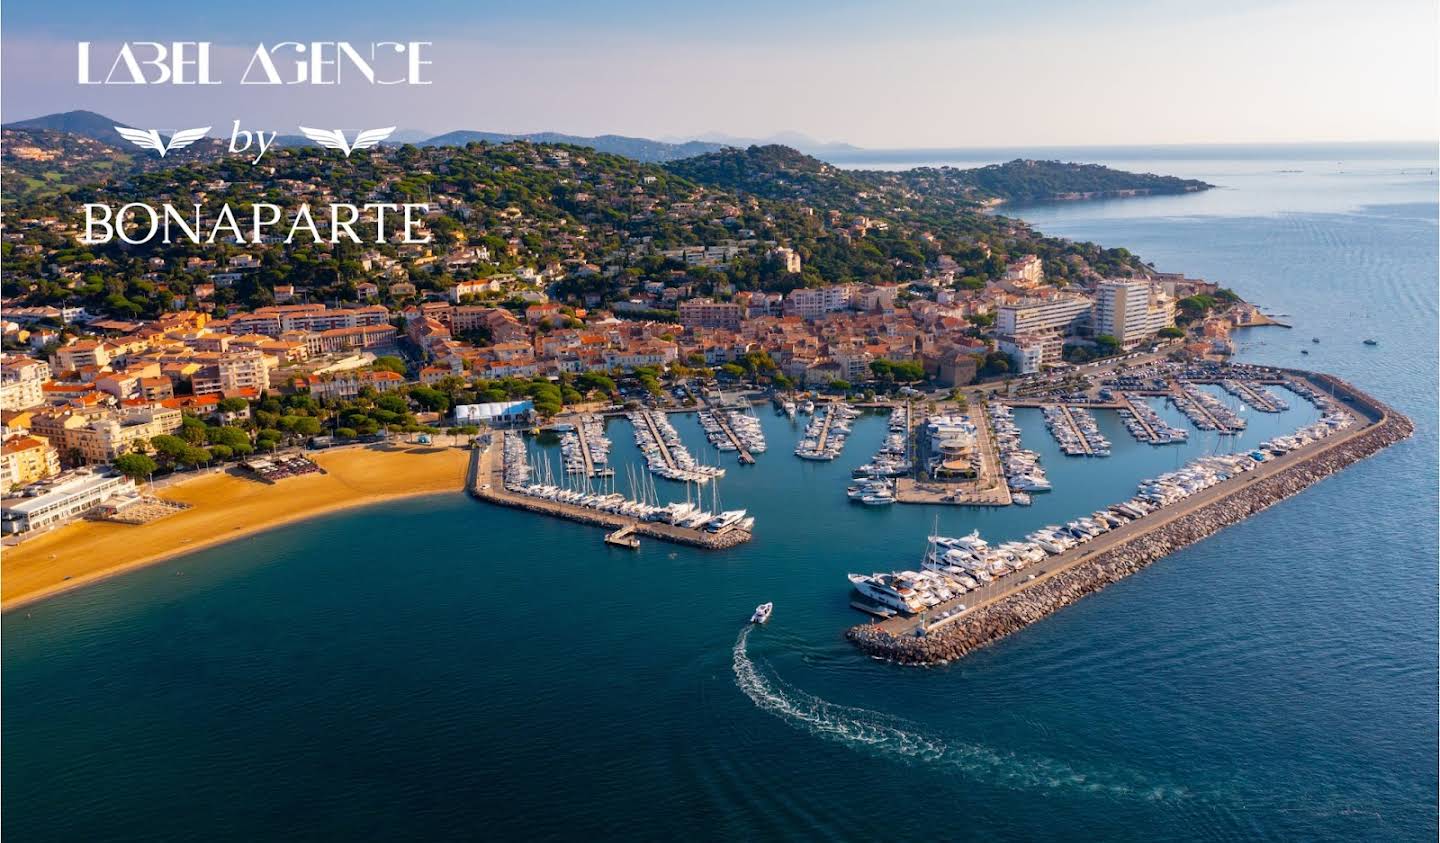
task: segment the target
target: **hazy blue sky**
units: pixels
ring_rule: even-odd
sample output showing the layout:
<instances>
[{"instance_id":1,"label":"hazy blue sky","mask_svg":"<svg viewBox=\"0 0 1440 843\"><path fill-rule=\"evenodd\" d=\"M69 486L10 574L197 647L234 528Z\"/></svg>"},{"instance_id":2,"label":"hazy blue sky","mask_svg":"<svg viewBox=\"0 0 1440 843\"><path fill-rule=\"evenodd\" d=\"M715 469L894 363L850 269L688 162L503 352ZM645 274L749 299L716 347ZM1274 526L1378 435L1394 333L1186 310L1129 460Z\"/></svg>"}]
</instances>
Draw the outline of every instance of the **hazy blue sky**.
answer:
<instances>
[{"instance_id":1,"label":"hazy blue sky","mask_svg":"<svg viewBox=\"0 0 1440 843\"><path fill-rule=\"evenodd\" d=\"M437 132L456 128L691 137L712 132L759 137L786 130L874 148L1440 138L1437 50L1440 34L1435 0L1240 2L1233 0L1020 0L1008 3L739 0L698 4L644 0L617 3L532 0L525 2L407 2L175 4L141 0L7 0L3 5L3 119L10 120L83 107L146 128L243 124L293 132L297 123L351 128L391 124ZM256 43L285 40L433 40L435 84L424 88L258 88L232 84ZM83 87L76 84L76 41L194 40L215 42L226 85L217 88Z\"/></svg>"}]
</instances>

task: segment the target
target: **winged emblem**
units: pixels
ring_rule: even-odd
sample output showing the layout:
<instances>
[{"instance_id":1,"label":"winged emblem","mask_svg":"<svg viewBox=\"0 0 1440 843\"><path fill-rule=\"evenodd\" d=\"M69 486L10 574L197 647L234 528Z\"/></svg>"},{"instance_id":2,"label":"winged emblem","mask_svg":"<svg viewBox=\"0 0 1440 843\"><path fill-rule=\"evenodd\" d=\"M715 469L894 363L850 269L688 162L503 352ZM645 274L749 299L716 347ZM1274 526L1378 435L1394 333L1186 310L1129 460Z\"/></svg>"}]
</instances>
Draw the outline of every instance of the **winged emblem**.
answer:
<instances>
[{"instance_id":1,"label":"winged emblem","mask_svg":"<svg viewBox=\"0 0 1440 843\"><path fill-rule=\"evenodd\" d=\"M396 130L396 126L363 130L357 135L353 143L348 142L343 132L339 129L327 130L299 126L300 131L309 139L323 147L342 151L347 157L354 151L372 148L390 136Z\"/></svg>"},{"instance_id":2,"label":"winged emblem","mask_svg":"<svg viewBox=\"0 0 1440 843\"><path fill-rule=\"evenodd\" d=\"M116 131L125 139L143 149L155 150L163 158L167 153L190 145L206 136L212 127L208 126L177 131L171 137L168 143L163 142L158 131L154 129L144 130L115 126Z\"/></svg>"}]
</instances>

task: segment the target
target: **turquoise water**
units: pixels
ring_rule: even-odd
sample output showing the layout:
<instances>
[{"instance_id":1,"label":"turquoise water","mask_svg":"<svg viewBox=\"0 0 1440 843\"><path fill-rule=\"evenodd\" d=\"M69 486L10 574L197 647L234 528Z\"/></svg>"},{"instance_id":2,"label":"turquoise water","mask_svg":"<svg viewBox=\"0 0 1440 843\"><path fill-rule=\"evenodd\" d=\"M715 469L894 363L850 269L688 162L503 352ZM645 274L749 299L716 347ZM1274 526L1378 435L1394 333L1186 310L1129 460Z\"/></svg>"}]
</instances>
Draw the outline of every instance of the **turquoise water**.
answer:
<instances>
[{"instance_id":1,"label":"turquoise water","mask_svg":"<svg viewBox=\"0 0 1440 843\"><path fill-rule=\"evenodd\" d=\"M647 541L638 553L603 547L598 530L484 506L457 495L418 499L287 527L116 579L3 618L4 831L16 839L164 839L526 837L929 839L1431 839L1436 835L1436 335L1436 211L1433 176L1403 175L1406 162L1378 161L1358 175L1272 172L1297 167L1219 159L1146 164L1226 186L1209 195L1015 209L1044 231L1128 246L1160 266L1222 281L1295 321L1295 330L1258 329L1245 338L1245 358L1320 368L1356 381L1417 419L1418 436L957 664L909 670L860 657L840 636L863 617L848 608L844 574L914 562L932 523L1001 540L1129 495L1136 481L1220 445L1197 431L1183 448L1139 446L1110 413L1099 414L1116 454L1108 459L1063 458L1034 412L1019 412L1027 445L1041 451L1056 490L1028 509L862 508L843 498L848 469L867 460L884 435L883 418L864 418L836 464L800 462L790 454L799 429L762 407L770 449L753 468L727 465L721 502L749 508L759 519L754 543L717 555ZM1314 412L1296 398L1283 418L1249 413L1248 442L1303 424ZM609 427L621 466L638 458L624 420ZM772 624L746 634L743 620L759 601L776 601ZM696 454L713 454L692 417L673 420ZM657 480L663 495L684 497L683 487Z\"/></svg>"}]
</instances>

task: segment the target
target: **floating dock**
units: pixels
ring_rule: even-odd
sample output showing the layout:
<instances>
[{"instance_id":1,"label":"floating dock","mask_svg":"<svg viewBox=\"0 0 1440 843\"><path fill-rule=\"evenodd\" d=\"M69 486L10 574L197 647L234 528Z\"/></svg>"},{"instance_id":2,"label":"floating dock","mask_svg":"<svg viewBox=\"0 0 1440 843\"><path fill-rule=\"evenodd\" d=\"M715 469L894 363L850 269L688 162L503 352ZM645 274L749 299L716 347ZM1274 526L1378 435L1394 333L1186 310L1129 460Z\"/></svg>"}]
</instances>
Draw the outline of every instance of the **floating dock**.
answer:
<instances>
[{"instance_id":1,"label":"floating dock","mask_svg":"<svg viewBox=\"0 0 1440 843\"><path fill-rule=\"evenodd\" d=\"M606 534L604 540L606 544L631 549L638 549L640 545L639 539L635 534L634 525L624 527Z\"/></svg>"},{"instance_id":2,"label":"floating dock","mask_svg":"<svg viewBox=\"0 0 1440 843\"><path fill-rule=\"evenodd\" d=\"M734 432L729 421L727 412L723 410L715 410L712 417L725 435L738 451L738 461L743 464L750 465L756 462L754 457Z\"/></svg>"}]
</instances>

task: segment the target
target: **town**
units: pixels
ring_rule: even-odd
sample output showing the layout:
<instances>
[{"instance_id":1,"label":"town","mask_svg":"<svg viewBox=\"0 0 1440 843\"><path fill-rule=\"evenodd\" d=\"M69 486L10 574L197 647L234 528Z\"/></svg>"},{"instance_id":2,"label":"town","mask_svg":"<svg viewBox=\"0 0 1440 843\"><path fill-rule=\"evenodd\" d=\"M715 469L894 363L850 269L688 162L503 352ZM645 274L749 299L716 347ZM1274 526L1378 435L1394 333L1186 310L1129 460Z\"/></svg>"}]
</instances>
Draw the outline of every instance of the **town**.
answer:
<instances>
[{"instance_id":1,"label":"town","mask_svg":"<svg viewBox=\"0 0 1440 843\"><path fill-rule=\"evenodd\" d=\"M732 150L662 168L570 147L521 144L379 151L348 166L377 179L366 200L405 199L424 184L430 212L371 248L349 242L290 243L276 235L196 249L191 243L83 245L82 225L41 198L5 212L3 238L10 274L3 325L4 490L25 502L6 506L5 532L20 536L102 508L117 510L146 501L134 482L300 448L542 423L568 412L699 406L724 389L884 401L923 393L940 398L1147 349L1191 359L1226 355L1232 326L1266 324L1269 319L1215 283L1158 272L1126 254L1036 235L1021 223L988 215L970 186L941 188L934 199L890 175L855 176L781 147ZM244 182L223 162L160 198L200 206L274 186L309 202L333 202L335 190L311 164L315 152L288 150L271 169ZM764 198L717 181L712 168L746 166L752 178L813 178L805 197ZM934 202L958 215L944 225L892 206L903 199L919 207ZM1068 170L1015 162L1024 178L1065 179ZM837 423L823 450L837 454L844 432Z\"/></svg>"}]
</instances>

